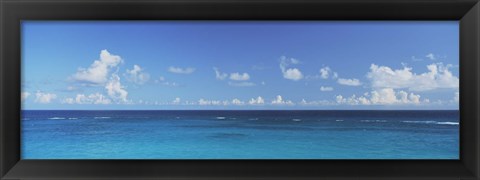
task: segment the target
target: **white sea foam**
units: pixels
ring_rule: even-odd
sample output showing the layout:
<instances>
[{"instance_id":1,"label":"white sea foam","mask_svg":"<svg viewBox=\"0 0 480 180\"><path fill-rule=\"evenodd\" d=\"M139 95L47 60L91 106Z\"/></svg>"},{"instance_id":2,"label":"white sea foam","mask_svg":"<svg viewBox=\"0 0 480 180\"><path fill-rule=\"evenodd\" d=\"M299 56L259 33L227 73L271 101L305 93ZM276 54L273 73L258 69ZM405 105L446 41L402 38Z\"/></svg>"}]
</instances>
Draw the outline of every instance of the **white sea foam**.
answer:
<instances>
[{"instance_id":1,"label":"white sea foam","mask_svg":"<svg viewBox=\"0 0 480 180\"><path fill-rule=\"evenodd\" d=\"M94 119L110 119L112 117L94 117Z\"/></svg>"},{"instance_id":2,"label":"white sea foam","mask_svg":"<svg viewBox=\"0 0 480 180\"><path fill-rule=\"evenodd\" d=\"M401 121L405 123L410 123L425 124L431 124L446 125L459 125L459 122L445 122L429 121Z\"/></svg>"},{"instance_id":3,"label":"white sea foam","mask_svg":"<svg viewBox=\"0 0 480 180\"><path fill-rule=\"evenodd\" d=\"M359 120L362 122L387 122L387 120Z\"/></svg>"},{"instance_id":4,"label":"white sea foam","mask_svg":"<svg viewBox=\"0 0 480 180\"><path fill-rule=\"evenodd\" d=\"M438 122L435 121L401 121L404 123L410 123L425 124L434 124Z\"/></svg>"},{"instance_id":5,"label":"white sea foam","mask_svg":"<svg viewBox=\"0 0 480 180\"><path fill-rule=\"evenodd\" d=\"M301 119L292 119L292 121L296 121L297 122L301 121Z\"/></svg>"},{"instance_id":6,"label":"white sea foam","mask_svg":"<svg viewBox=\"0 0 480 180\"><path fill-rule=\"evenodd\" d=\"M436 124L445 125L459 125L459 122L439 122Z\"/></svg>"},{"instance_id":7,"label":"white sea foam","mask_svg":"<svg viewBox=\"0 0 480 180\"><path fill-rule=\"evenodd\" d=\"M216 117L216 119L226 119L226 117Z\"/></svg>"},{"instance_id":8,"label":"white sea foam","mask_svg":"<svg viewBox=\"0 0 480 180\"><path fill-rule=\"evenodd\" d=\"M248 120L258 120L258 118L251 118Z\"/></svg>"},{"instance_id":9,"label":"white sea foam","mask_svg":"<svg viewBox=\"0 0 480 180\"><path fill-rule=\"evenodd\" d=\"M436 121L401 121L404 123L408 123L423 124L434 124L438 122Z\"/></svg>"},{"instance_id":10,"label":"white sea foam","mask_svg":"<svg viewBox=\"0 0 480 180\"><path fill-rule=\"evenodd\" d=\"M67 119L74 120L79 118L69 118Z\"/></svg>"},{"instance_id":11,"label":"white sea foam","mask_svg":"<svg viewBox=\"0 0 480 180\"><path fill-rule=\"evenodd\" d=\"M340 122L345 121L343 120L338 120L338 119L335 121Z\"/></svg>"},{"instance_id":12,"label":"white sea foam","mask_svg":"<svg viewBox=\"0 0 480 180\"><path fill-rule=\"evenodd\" d=\"M47 118L53 120L66 119L63 117L54 117L50 118Z\"/></svg>"}]
</instances>

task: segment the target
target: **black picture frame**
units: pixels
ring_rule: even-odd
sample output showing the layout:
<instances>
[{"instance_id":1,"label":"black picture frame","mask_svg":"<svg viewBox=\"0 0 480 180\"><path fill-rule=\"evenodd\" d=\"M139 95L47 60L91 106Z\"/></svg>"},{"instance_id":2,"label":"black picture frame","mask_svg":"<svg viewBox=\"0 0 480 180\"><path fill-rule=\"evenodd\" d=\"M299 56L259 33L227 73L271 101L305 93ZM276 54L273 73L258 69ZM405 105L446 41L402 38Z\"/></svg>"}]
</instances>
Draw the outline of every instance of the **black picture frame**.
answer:
<instances>
[{"instance_id":1,"label":"black picture frame","mask_svg":"<svg viewBox=\"0 0 480 180\"><path fill-rule=\"evenodd\" d=\"M480 63L480 5L477 0L255 0L117 0L113 1L103 0L0 0L0 56L0 179L397 179L480 180L480 144L479 101L480 85L479 81ZM159 20L157 19L180 20L365 20L460 20L460 26L460 160L20 160L20 90L21 54L20 21L25 20Z\"/></svg>"}]
</instances>

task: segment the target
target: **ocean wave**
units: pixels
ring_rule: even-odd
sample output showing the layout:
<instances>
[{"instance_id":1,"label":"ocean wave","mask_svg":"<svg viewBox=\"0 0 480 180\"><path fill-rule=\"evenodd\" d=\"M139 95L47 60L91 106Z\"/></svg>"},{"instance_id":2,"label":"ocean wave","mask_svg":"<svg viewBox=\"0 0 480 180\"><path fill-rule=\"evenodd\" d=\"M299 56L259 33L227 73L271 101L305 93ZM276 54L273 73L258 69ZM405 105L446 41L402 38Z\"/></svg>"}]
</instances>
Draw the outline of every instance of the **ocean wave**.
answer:
<instances>
[{"instance_id":1,"label":"ocean wave","mask_svg":"<svg viewBox=\"0 0 480 180\"><path fill-rule=\"evenodd\" d=\"M216 117L216 119L226 119L226 117Z\"/></svg>"},{"instance_id":2,"label":"ocean wave","mask_svg":"<svg viewBox=\"0 0 480 180\"><path fill-rule=\"evenodd\" d=\"M51 117L53 118L49 118L47 119L54 120L65 119L67 118L61 117Z\"/></svg>"},{"instance_id":3,"label":"ocean wave","mask_svg":"<svg viewBox=\"0 0 480 180\"><path fill-rule=\"evenodd\" d=\"M434 124L438 122L435 121L401 121L404 123L409 123L424 124Z\"/></svg>"},{"instance_id":4,"label":"ocean wave","mask_svg":"<svg viewBox=\"0 0 480 180\"><path fill-rule=\"evenodd\" d=\"M359 120L362 122L387 122L387 120Z\"/></svg>"},{"instance_id":5,"label":"ocean wave","mask_svg":"<svg viewBox=\"0 0 480 180\"><path fill-rule=\"evenodd\" d=\"M74 120L79 118L69 118L67 119Z\"/></svg>"},{"instance_id":6,"label":"ocean wave","mask_svg":"<svg viewBox=\"0 0 480 180\"><path fill-rule=\"evenodd\" d=\"M409 123L424 124L431 124L446 125L459 125L459 122L445 122L429 121L401 121L404 123Z\"/></svg>"},{"instance_id":7,"label":"ocean wave","mask_svg":"<svg viewBox=\"0 0 480 180\"><path fill-rule=\"evenodd\" d=\"M110 119L112 117L94 117L94 119Z\"/></svg>"},{"instance_id":8,"label":"ocean wave","mask_svg":"<svg viewBox=\"0 0 480 180\"><path fill-rule=\"evenodd\" d=\"M292 121L298 122L302 120L300 119L292 119Z\"/></svg>"},{"instance_id":9,"label":"ocean wave","mask_svg":"<svg viewBox=\"0 0 480 180\"><path fill-rule=\"evenodd\" d=\"M345 120L341 120L338 119L334 121L341 122Z\"/></svg>"},{"instance_id":10,"label":"ocean wave","mask_svg":"<svg viewBox=\"0 0 480 180\"><path fill-rule=\"evenodd\" d=\"M258 120L260 118L249 118L251 119L247 119L250 120Z\"/></svg>"},{"instance_id":11,"label":"ocean wave","mask_svg":"<svg viewBox=\"0 0 480 180\"><path fill-rule=\"evenodd\" d=\"M459 122L439 122L436 124L445 125L459 125Z\"/></svg>"}]
</instances>

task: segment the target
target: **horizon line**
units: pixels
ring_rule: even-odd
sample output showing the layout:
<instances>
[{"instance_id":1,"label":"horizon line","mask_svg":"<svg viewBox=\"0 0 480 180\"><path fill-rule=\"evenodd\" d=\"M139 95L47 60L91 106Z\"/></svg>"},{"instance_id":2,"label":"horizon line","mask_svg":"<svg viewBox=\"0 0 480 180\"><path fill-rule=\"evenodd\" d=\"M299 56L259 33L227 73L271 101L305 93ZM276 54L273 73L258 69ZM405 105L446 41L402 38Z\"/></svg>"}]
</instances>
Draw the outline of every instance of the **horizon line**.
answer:
<instances>
[{"instance_id":1,"label":"horizon line","mask_svg":"<svg viewBox=\"0 0 480 180\"><path fill-rule=\"evenodd\" d=\"M21 109L21 111L458 111L461 109L317 109L289 109L285 110L265 109L256 110L248 109L197 109L199 110L191 109L105 109L101 110L95 109Z\"/></svg>"}]
</instances>

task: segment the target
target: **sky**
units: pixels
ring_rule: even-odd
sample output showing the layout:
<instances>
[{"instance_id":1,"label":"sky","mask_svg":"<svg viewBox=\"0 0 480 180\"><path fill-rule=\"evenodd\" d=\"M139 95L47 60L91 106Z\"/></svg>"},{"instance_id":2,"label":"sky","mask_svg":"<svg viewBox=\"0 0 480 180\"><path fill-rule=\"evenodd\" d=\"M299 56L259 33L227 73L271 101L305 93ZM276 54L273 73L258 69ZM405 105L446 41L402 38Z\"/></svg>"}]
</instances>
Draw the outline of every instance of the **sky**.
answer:
<instances>
[{"instance_id":1,"label":"sky","mask_svg":"<svg viewBox=\"0 0 480 180\"><path fill-rule=\"evenodd\" d=\"M302 110L353 110L360 109L383 110L426 109L458 109L459 89L459 21L255 21L22 21L22 109L78 110L83 109L136 110L140 109L153 110L215 109L222 110Z\"/></svg>"}]
</instances>

